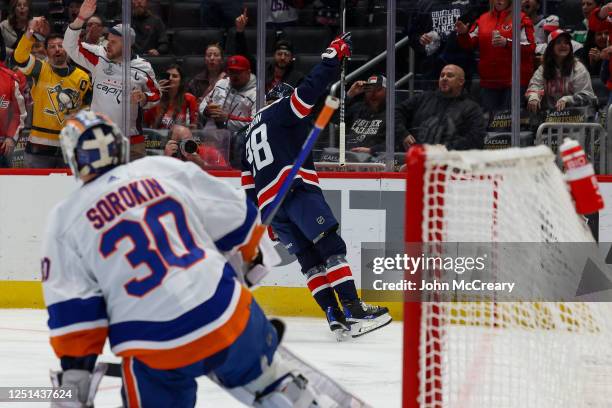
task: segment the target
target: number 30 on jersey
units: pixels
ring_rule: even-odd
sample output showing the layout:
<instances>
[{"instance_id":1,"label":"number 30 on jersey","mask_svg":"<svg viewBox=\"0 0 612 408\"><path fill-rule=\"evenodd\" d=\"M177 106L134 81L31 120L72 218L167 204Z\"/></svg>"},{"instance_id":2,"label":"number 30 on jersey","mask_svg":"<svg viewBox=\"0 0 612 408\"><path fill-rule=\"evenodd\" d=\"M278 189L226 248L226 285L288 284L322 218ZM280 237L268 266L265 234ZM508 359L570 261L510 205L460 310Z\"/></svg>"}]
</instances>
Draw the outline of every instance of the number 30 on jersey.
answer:
<instances>
[{"instance_id":1,"label":"number 30 on jersey","mask_svg":"<svg viewBox=\"0 0 612 408\"><path fill-rule=\"evenodd\" d=\"M264 122L252 131L245 147L247 160L251 166L253 175L255 177L256 172L275 161L267 137L267 127Z\"/></svg>"}]
</instances>

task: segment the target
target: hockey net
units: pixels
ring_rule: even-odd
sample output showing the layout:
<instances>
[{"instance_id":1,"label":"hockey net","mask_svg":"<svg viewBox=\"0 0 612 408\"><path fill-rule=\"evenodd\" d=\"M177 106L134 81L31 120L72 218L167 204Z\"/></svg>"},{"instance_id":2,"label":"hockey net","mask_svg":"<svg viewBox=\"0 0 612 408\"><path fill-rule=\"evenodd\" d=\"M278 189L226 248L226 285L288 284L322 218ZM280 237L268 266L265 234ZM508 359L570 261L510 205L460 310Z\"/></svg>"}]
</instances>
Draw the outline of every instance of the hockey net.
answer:
<instances>
[{"instance_id":1,"label":"hockey net","mask_svg":"<svg viewBox=\"0 0 612 408\"><path fill-rule=\"evenodd\" d=\"M487 407L580 407L599 408L612 407L612 303L514 302L440 302L430 292L422 302L405 302L403 408ZM546 147L492 151L449 152L441 146L412 148L407 159L406 222L406 242L593 242L593 237L582 219L576 214L560 170L556 167L553 153ZM525 260L516 259L506 272L520 276L525 267ZM532 279L547 281L554 272L543 267L540 275Z\"/></svg>"}]
</instances>

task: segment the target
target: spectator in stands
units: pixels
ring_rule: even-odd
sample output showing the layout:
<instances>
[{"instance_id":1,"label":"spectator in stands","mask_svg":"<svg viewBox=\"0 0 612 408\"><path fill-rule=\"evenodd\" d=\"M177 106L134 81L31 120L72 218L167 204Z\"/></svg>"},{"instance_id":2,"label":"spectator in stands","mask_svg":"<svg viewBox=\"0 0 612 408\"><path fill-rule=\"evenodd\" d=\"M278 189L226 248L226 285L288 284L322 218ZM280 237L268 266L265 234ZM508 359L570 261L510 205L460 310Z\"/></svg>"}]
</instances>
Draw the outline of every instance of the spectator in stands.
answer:
<instances>
[{"instance_id":1,"label":"spectator in stands","mask_svg":"<svg viewBox=\"0 0 612 408\"><path fill-rule=\"evenodd\" d=\"M20 39L27 29L29 20L32 18L31 0L11 0L9 6L8 17L0 23L0 31L2 35L8 56L12 55Z\"/></svg>"},{"instance_id":2,"label":"spectator in stands","mask_svg":"<svg viewBox=\"0 0 612 408\"><path fill-rule=\"evenodd\" d=\"M541 0L522 0L521 4L521 8L522 12L526 14L532 22L534 27L534 35L536 44L547 43L547 35L543 29L545 19L543 15L539 14L541 7Z\"/></svg>"},{"instance_id":3,"label":"spectator in stands","mask_svg":"<svg viewBox=\"0 0 612 408\"><path fill-rule=\"evenodd\" d=\"M42 61L35 58L31 53L31 48L35 41L34 34L39 34L45 22L45 17L36 17L31 20L27 31L20 41L14 53L14 59L19 69L26 75L34 79L34 84L31 89L31 93L33 101L33 110L32 129L26 146L25 163L26 167L43 168L58 168L65 167L59 142L59 133L62 128L67 117L81 109L86 93L90 87L89 75L79 68L68 64L67 54L63 47L63 39L61 35L51 34L45 40L45 47L49 61Z\"/></svg>"},{"instance_id":4,"label":"spectator in stands","mask_svg":"<svg viewBox=\"0 0 612 408\"><path fill-rule=\"evenodd\" d=\"M348 131L346 137L346 149L354 152L374 154L385 150L385 139L386 135L385 131L386 97L386 78L381 75L373 75L365 81L356 81L346 93L349 99L346 117L346 122L348 126ZM361 94L363 99L357 100Z\"/></svg>"},{"instance_id":5,"label":"spectator in stands","mask_svg":"<svg viewBox=\"0 0 612 408\"><path fill-rule=\"evenodd\" d=\"M185 78L182 70L178 64L172 64L164 71L168 79L162 79L162 74L159 81L160 89L162 93L160 103L149 110L145 111L145 123L147 127L158 129L170 129L174 125L183 125L195 129L198 125L198 106L195 96L185 91Z\"/></svg>"},{"instance_id":6,"label":"spectator in stands","mask_svg":"<svg viewBox=\"0 0 612 408\"><path fill-rule=\"evenodd\" d=\"M249 60L240 54L227 58L227 69L228 77L220 80L208 97L204 98L198 109L206 122L205 127L215 126L219 129L227 128L231 134L231 146L230 159L233 164L239 166L241 151L243 144L240 139L240 130L250 123L256 111L256 77L252 74Z\"/></svg>"},{"instance_id":7,"label":"spectator in stands","mask_svg":"<svg viewBox=\"0 0 612 408\"><path fill-rule=\"evenodd\" d=\"M12 167L12 155L15 147L19 139L21 129L23 128L26 115L26 111L25 100L23 94L25 86L25 82L21 81L17 75L9 69L0 60L0 168L8 168Z\"/></svg>"},{"instance_id":8,"label":"spectator in stands","mask_svg":"<svg viewBox=\"0 0 612 408\"><path fill-rule=\"evenodd\" d=\"M218 43L207 45L204 57L205 65L202 71L194 76L189 82L187 86L187 91L194 95L197 99L198 106L202 101L202 99L208 96L219 80L225 78L226 74L224 71L224 57L222 48Z\"/></svg>"},{"instance_id":9,"label":"spectator in stands","mask_svg":"<svg viewBox=\"0 0 612 408\"><path fill-rule=\"evenodd\" d=\"M454 65L448 65L443 68L439 80L439 89L414 96L398 105L395 112L396 142L403 144L405 150L414 143L442 144L450 149L461 150L482 148L486 134L483 113L478 104L471 100L464 91L465 77L461 67Z\"/></svg>"},{"instance_id":10,"label":"spectator in stands","mask_svg":"<svg viewBox=\"0 0 612 408\"><path fill-rule=\"evenodd\" d=\"M279 40L275 45L274 49L273 62L269 64L266 73L266 92L267 92L279 83L283 82L295 87L304 77L303 73L295 70L293 48L292 44L286 40Z\"/></svg>"},{"instance_id":11,"label":"spectator in stands","mask_svg":"<svg viewBox=\"0 0 612 408\"><path fill-rule=\"evenodd\" d=\"M67 22L73 21L78 15L80 8L82 4L83 0L70 0L68 1L67 14Z\"/></svg>"},{"instance_id":12,"label":"spectator in stands","mask_svg":"<svg viewBox=\"0 0 612 408\"><path fill-rule=\"evenodd\" d=\"M544 19L542 27L544 31L546 37L545 41L541 43L537 43L536 48L536 53L538 56L543 55L548 45L548 39L550 34L560 28L560 20L558 16L554 15L550 15ZM574 54L578 51L583 48L583 44L573 40L571 42Z\"/></svg>"},{"instance_id":13,"label":"spectator in stands","mask_svg":"<svg viewBox=\"0 0 612 408\"><path fill-rule=\"evenodd\" d=\"M95 84L91 105L92 111L105 112L114 123L123 124L127 129L123 132L130 138L130 161L140 159L146 155L145 138L142 131L144 111L159 103L161 91L155 79L155 75L150 63L137 55L132 54L130 62L130 93L122 91L125 87L122 62L124 58L123 39L124 28L122 24L116 25L109 29L107 46L83 45L79 42L79 35L85 21L95 14L97 4L97 0L85 0L80 8L79 15L69 26L65 34L64 46L72 59L89 71ZM130 123L125 126L124 121L124 104L130 104ZM128 30L130 43L134 45L136 34L132 27Z\"/></svg>"},{"instance_id":14,"label":"spectator in stands","mask_svg":"<svg viewBox=\"0 0 612 408\"><path fill-rule=\"evenodd\" d=\"M277 31L281 31L285 27L291 26L296 24L298 20L298 13L296 8L300 8L304 7L305 0L295 0L291 1L287 0L266 0L266 7L268 11L266 22L267 28L271 28Z\"/></svg>"},{"instance_id":15,"label":"spectator in stands","mask_svg":"<svg viewBox=\"0 0 612 408\"><path fill-rule=\"evenodd\" d=\"M241 55L236 55L228 58L227 63L227 69L228 77L218 81L214 89L202 102L199 107L200 113L207 119L212 119L218 128L226 128L234 133L249 123L254 115L256 107L255 105L256 97L256 77L251 72L251 66L249 60L245 57Z\"/></svg>"},{"instance_id":16,"label":"spectator in stands","mask_svg":"<svg viewBox=\"0 0 612 408\"><path fill-rule=\"evenodd\" d=\"M421 73L428 82L426 86L427 89L435 89L437 80L443 67L448 64L454 64L462 67L468 80L472 77L476 65L474 52L460 47L457 41L457 35L454 30L455 24L460 17L465 24L472 24L478 16L477 0L454 2L446 0L419 0L416 6L416 11L413 15L407 29L407 33L410 43L416 54L416 72Z\"/></svg>"},{"instance_id":17,"label":"spectator in stands","mask_svg":"<svg viewBox=\"0 0 612 408\"><path fill-rule=\"evenodd\" d=\"M240 15L243 11L242 7L244 3L240 0L201 0L200 18L203 26L206 27L214 27L231 28L234 24L235 16Z\"/></svg>"},{"instance_id":18,"label":"spectator in stands","mask_svg":"<svg viewBox=\"0 0 612 408\"><path fill-rule=\"evenodd\" d=\"M601 5L601 0L581 0L581 5L584 18L580 24L580 26L575 29L572 34L572 39L580 43L584 44L587 40L588 34L590 30L588 21L591 14L597 7Z\"/></svg>"},{"instance_id":19,"label":"spectator in stands","mask_svg":"<svg viewBox=\"0 0 612 408\"><path fill-rule=\"evenodd\" d=\"M597 7L591 14L589 18L589 26L592 31L607 31L609 39L612 31L612 3L608 3L601 7ZM609 91L608 105L612 104L612 64L602 64L602 69L605 69L603 65L608 65L608 73L606 82L606 86ZM612 47L607 47L600 52L601 59L609 61L612 54ZM606 77L602 71L602 79Z\"/></svg>"},{"instance_id":20,"label":"spectator in stands","mask_svg":"<svg viewBox=\"0 0 612 408\"><path fill-rule=\"evenodd\" d=\"M479 68L482 105L492 111L509 109L511 100L512 44L512 0L491 0L491 10L486 12L479 17L470 30L464 22L457 20L456 30L459 35L459 44L466 49L479 48L480 52ZM531 21L525 14L521 12L520 36L521 40L521 77L520 86L525 89L533 73L535 44L534 29Z\"/></svg>"},{"instance_id":21,"label":"spectator in stands","mask_svg":"<svg viewBox=\"0 0 612 408\"><path fill-rule=\"evenodd\" d=\"M52 32L64 32L67 26L78 14L79 9L82 3L82 0L67 0L63 1L59 0L48 0L48 10L46 14L48 17Z\"/></svg>"},{"instance_id":22,"label":"spectator in stands","mask_svg":"<svg viewBox=\"0 0 612 408\"><path fill-rule=\"evenodd\" d=\"M566 31L559 29L549 34L549 43L544 55L544 62L535 72L530 82L526 95L528 99L527 107L529 111L536 112L540 110L563 110L567 107L574 106L587 106L595 103L597 99L593 90L589 73L585 66L574 57L571 42L571 35Z\"/></svg>"},{"instance_id":23,"label":"spectator in stands","mask_svg":"<svg viewBox=\"0 0 612 408\"><path fill-rule=\"evenodd\" d=\"M82 40L82 42L94 45L105 46L109 42L105 37L105 29L103 21L101 17L97 15L92 15L87 21L85 25L86 28Z\"/></svg>"},{"instance_id":24,"label":"spectator in stands","mask_svg":"<svg viewBox=\"0 0 612 408\"><path fill-rule=\"evenodd\" d=\"M133 48L134 52L140 55L148 55L157 56L163 54L167 54L169 49L168 40L165 26L161 18L153 14L148 8L148 0L132 0L132 25L136 33L136 39Z\"/></svg>"},{"instance_id":25,"label":"spectator in stands","mask_svg":"<svg viewBox=\"0 0 612 408\"><path fill-rule=\"evenodd\" d=\"M181 141L194 141L191 130L185 126L175 125L171 128L171 136L164 149L164 155L175 157L184 161L191 161L203 169L226 168L228 167L226 159L223 156L215 147L199 144L195 153L186 152L183 143L183 149L181 149Z\"/></svg>"},{"instance_id":26,"label":"spectator in stands","mask_svg":"<svg viewBox=\"0 0 612 408\"><path fill-rule=\"evenodd\" d=\"M582 49L575 53L575 55L586 67L592 76L600 76L602 65L602 51L608 47L608 34L607 30L594 31L588 30L587 38Z\"/></svg>"}]
</instances>

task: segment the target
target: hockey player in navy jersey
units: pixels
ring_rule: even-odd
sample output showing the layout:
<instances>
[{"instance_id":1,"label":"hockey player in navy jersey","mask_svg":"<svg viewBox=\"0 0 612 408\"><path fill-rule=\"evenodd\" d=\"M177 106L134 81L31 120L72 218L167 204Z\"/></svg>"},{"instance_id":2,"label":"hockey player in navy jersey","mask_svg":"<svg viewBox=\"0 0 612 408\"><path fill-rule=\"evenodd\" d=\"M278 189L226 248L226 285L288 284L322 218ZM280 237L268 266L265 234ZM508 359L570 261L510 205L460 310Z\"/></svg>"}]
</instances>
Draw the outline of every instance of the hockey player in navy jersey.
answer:
<instances>
[{"instance_id":1,"label":"hockey player in navy jersey","mask_svg":"<svg viewBox=\"0 0 612 408\"><path fill-rule=\"evenodd\" d=\"M106 116L89 111L81 111L61 130L60 141L65 159L75 176L85 183L51 211L43 246L42 281L53 350L61 362L62 371L52 373L53 386L76 389L77 400L56 402L53 407L92 407L97 388L105 370L105 363L95 364L108 336L112 352L122 357L123 397L125 407L194 407L196 400L196 376L207 375L247 405L261 408L330 407L317 401L326 393L315 391L306 383L315 372L295 369L296 364L278 346L278 332L268 320L242 281L260 277L278 258L270 241L250 242L253 230L259 222L258 211L241 190L211 176L192 163L161 156L147 158L127 164L129 141ZM241 255L244 248L258 248L261 261L244 266Z\"/></svg>"},{"instance_id":2,"label":"hockey player in navy jersey","mask_svg":"<svg viewBox=\"0 0 612 408\"><path fill-rule=\"evenodd\" d=\"M387 308L365 304L359 299L350 267L346 260L346 245L337 232L338 224L325 200L320 187L311 154L299 170L290 190L272 222L272 229L289 252L296 255L312 295L326 315L331 330L341 339L348 334L356 337L386 325L392 320ZM322 61L312 69L296 89L285 83L277 84L266 96L267 106L257 113L248 128L242 161L243 169L241 177L243 186L265 216L267 207L273 200L299 153L312 127L312 123L309 117L314 104L325 92L330 83L338 77L342 59L350 56L351 50L350 33L346 33L333 41L322 55ZM342 308L337 304L336 293Z\"/></svg>"}]
</instances>

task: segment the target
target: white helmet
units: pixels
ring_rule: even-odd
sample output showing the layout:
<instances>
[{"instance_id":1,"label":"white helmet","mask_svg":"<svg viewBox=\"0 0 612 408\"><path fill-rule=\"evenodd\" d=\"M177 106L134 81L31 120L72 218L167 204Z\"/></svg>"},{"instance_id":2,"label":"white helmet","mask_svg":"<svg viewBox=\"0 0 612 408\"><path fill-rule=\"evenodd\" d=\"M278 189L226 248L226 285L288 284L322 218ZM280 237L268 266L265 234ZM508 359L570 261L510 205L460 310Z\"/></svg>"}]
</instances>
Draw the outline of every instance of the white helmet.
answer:
<instances>
[{"instance_id":1,"label":"white helmet","mask_svg":"<svg viewBox=\"0 0 612 408\"><path fill-rule=\"evenodd\" d=\"M60 133L60 142L65 162L69 165L76 178L91 174L101 175L117 166L128 162L129 154L129 142L118 127L105 115L88 110L81 110L72 118L68 120Z\"/></svg>"}]
</instances>

